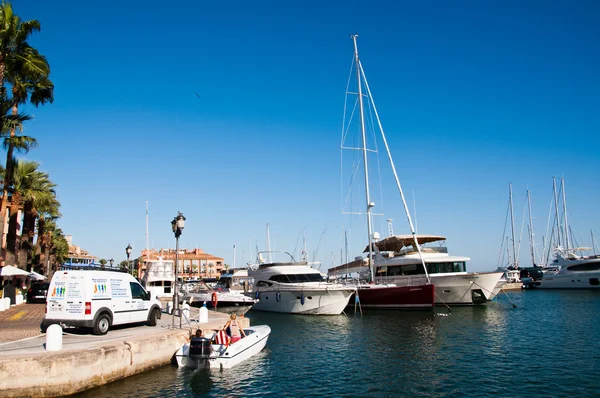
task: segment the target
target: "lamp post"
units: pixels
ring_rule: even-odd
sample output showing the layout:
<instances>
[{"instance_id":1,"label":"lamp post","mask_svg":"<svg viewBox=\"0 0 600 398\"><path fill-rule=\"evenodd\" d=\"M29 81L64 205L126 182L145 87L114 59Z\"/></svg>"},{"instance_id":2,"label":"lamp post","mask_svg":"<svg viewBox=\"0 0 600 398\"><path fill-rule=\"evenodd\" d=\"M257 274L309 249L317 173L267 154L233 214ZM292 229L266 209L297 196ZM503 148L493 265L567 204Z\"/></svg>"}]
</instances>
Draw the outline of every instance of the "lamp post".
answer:
<instances>
[{"instance_id":1,"label":"lamp post","mask_svg":"<svg viewBox=\"0 0 600 398\"><path fill-rule=\"evenodd\" d=\"M178 260L179 242L179 238L184 228L186 218L185 218L181 212L178 212L178 215L173 219L171 223L173 232L175 236L176 240L175 272L174 283L174 293L173 297L174 299L172 319L172 326L174 329L174 317L176 313L179 314L180 320L180 329L181 327L181 316L179 310L179 302L177 285L178 271Z\"/></svg>"},{"instance_id":2,"label":"lamp post","mask_svg":"<svg viewBox=\"0 0 600 398\"><path fill-rule=\"evenodd\" d=\"M126 251L127 259L127 266L129 271L133 276L133 270L131 266L130 267L130 262L129 260L132 249L132 248L129 243L125 250Z\"/></svg>"},{"instance_id":3,"label":"lamp post","mask_svg":"<svg viewBox=\"0 0 600 398\"><path fill-rule=\"evenodd\" d=\"M112 270L113 266L114 260L112 257L109 261L111 270Z\"/></svg>"}]
</instances>

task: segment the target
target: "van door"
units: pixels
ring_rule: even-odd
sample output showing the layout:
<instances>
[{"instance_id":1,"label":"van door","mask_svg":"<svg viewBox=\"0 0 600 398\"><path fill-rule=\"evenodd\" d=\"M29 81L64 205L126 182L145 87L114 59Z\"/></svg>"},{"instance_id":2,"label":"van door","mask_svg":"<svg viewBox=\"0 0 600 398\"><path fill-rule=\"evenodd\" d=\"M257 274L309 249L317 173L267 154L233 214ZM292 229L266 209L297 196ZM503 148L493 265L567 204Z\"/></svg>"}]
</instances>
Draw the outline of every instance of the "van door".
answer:
<instances>
[{"instance_id":1,"label":"van door","mask_svg":"<svg viewBox=\"0 0 600 398\"><path fill-rule=\"evenodd\" d=\"M128 281L123 279L121 275L110 277L110 304L112 308L113 316L113 325L123 324L131 322L130 320L131 300L131 293Z\"/></svg>"},{"instance_id":2,"label":"van door","mask_svg":"<svg viewBox=\"0 0 600 398\"><path fill-rule=\"evenodd\" d=\"M135 282L130 282L131 297L130 322L145 322L148 318L148 310L150 303L149 299L150 295L145 291L139 283Z\"/></svg>"}]
</instances>

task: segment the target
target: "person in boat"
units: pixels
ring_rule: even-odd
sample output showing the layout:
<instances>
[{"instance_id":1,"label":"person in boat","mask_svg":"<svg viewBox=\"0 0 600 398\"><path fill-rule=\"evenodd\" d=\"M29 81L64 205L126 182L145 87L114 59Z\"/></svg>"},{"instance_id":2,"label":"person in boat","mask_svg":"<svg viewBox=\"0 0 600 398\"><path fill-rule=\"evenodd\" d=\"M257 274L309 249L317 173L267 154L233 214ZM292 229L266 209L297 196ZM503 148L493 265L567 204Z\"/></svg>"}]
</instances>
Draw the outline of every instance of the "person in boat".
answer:
<instances>
[{"instance_id":1,"label":"person in boat","mask_svg":"<svg viewBox=\"0 0 600 398\"><path fill-rule=\"evenodd\" d=\"M244 330L240 327L239 323L236 318L236 314L231 314L230 318L227 322L223 328L225 331L228 327L230 332L229 332L231 339L231 344L232 344L238 341L243 337L246 337Z\"/></svg>"},{"instance_id":2,"label":"person in boat","mask_svg":"<svg viewBox=\"0 0 600 398\"><path fill-rule=\"evenodd\" d=\"M190 336L188 340L191 341L192 338L200 338L205 336L203 336L203 332L202 330L198 328L195 332L196 333L192 335L190 330Z\"/></svg>"}]
</instances>

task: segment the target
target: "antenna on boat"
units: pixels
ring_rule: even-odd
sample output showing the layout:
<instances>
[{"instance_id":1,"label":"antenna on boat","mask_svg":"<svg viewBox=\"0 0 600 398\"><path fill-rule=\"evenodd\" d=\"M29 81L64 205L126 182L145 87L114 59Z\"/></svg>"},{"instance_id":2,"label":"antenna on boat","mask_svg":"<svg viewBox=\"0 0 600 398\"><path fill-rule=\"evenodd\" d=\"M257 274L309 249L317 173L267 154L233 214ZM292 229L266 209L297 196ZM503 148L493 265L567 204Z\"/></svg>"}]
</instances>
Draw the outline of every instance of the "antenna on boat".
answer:
<instances>
[{"instance_id":1,"label":"antenna on boat","mask_svg":"<svg viewBox=\"0 0 600 398\"><path fill-rule=\"evenodd\" d=\"M388 236L393 236L393 227L392 223L393 219L387 219L388 227Z\"/></svg>"},{"instance_id":2,"label":"antenna on boat","mask_svg":"<svg viewBox=\"0 0 600 398\"><path fill-rule=\"evenodd\" d=\"M234 242L233 247L233 268L235 268L236 262L236 245Z\"/></svg>"},{"instance_id":3,"label":"antenna on boat","mask_svg":"<svg viewBox=\"0 0 600 398\"><path fill-rule=\"evenodd\" d=\"M269 225L267 221L266 228L267 247L267 258L269 263L272 263L272 258L270 242Z\"/></svg>"}]
</instances>

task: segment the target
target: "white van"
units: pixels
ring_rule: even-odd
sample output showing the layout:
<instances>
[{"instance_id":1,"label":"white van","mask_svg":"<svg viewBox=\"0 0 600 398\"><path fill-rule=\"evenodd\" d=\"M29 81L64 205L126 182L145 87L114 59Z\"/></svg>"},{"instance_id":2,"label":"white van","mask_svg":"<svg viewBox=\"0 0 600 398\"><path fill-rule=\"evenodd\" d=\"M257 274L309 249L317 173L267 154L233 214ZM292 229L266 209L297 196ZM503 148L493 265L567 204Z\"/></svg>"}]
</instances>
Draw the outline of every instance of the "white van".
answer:
<instances>
[{"instance_id":1,"label":"white van","mask_svg":"<svg viewBox=\"0 0 600 398\"><path fill-rule=\"evenodd\" d=\"M112 325L116 325L141 322L148 322L150 326L155 326L162 313L161 304L157 299L150 296L132 275L119 272L74 270L76 271L57 271L54 275L49 286L47 297L46 314L41 326L43 332L49 325L56 324L67 326L83 327L92 328L94 334L105 335Z\"/></svg>"}]
</instances>

